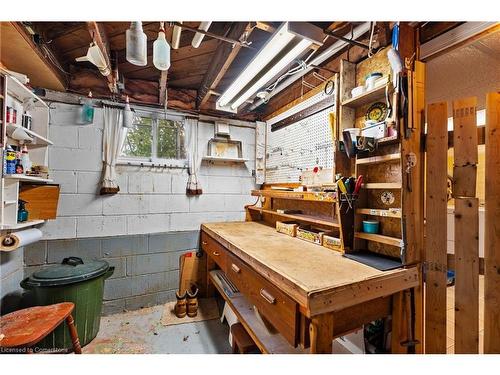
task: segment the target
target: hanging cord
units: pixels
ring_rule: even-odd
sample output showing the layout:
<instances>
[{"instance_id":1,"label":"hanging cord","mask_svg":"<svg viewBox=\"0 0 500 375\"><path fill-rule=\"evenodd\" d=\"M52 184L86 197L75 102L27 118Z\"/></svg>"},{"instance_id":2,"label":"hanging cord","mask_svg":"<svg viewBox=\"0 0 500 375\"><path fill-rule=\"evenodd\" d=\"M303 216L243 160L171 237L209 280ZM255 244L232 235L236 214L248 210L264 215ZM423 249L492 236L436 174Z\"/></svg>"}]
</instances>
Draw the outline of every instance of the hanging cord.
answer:
<instances>
[{"instance_id":1,"label":"hanging cord","mask_svg":"<svg viewBox=\"0 0 500 375\"><path fill-rule=\"evenodd\" d=\"M368 58L371 58L373 55L373 39L376 22L371 22L371 30L369 43Z\"/></svg>"}]
</instances>

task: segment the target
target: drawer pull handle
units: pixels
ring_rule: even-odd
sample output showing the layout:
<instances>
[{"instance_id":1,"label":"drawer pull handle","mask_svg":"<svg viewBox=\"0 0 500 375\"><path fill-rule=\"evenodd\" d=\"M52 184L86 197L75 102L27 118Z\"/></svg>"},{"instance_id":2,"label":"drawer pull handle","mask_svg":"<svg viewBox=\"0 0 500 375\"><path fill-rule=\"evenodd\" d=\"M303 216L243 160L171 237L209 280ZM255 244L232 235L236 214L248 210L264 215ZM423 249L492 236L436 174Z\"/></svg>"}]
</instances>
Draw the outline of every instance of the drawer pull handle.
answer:
<instances>
[{"instance_id":1,"label":"drawer pull handle","mask_svg":"<svg viewBox=\"0 0 500 375\"><path fill-rule=\"evenodd\" d=\"M215 256L219 256L221 254L217 251L213 251L213 255Z\"/></svg>"},{"instance_id":2,"label":"drawer pull handle","mask_svg":"<svg viewBox=\"0 0 500 375\"><path fill-rule=\"evenodd\" d=\"M207 245L208 243L206 241L202 241L202 245Z\"/></svg>"},{"instance_id":3,"label":"drawer pull handle","mask_svg":"<svg viewBox=\"0 0 500 375\"><path fill-rule=\"evenodd\" d=\"M261 290L260 288L260 294L268 303L273 304L276 302L276 301L275 297L270 294L269 292L262 288Z\"/></svg>"},{"instance_id":4,"label":"drawer pull handle","mask_svg":"<svg viewBox=\"0 0 500 375\"><path fill-rule=\"evenodd\" d=\"M236 273L240 273L240 271L241 271L239 267L233 263L231 266L231 269Z\"/></svg>"}]
</instances>

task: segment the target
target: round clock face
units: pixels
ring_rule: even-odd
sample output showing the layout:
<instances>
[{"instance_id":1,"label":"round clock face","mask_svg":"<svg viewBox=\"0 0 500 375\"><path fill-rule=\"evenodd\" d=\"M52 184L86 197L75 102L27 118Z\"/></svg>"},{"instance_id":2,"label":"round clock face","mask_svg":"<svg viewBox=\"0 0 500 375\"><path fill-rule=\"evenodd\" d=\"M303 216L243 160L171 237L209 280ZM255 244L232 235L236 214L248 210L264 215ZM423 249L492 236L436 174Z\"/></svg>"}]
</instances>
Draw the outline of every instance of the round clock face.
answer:
<instances>
[{"instance_id":1,"label":"round clock face","mask_svg":"<svg viewBox=\"0 0 500 375\"><path fill-rule=\"evenodd\" d=\"M385 205L389 205L388 206L393 204L395 200L394 194L392 192L388 191L384 191L381 195L381 200Z\"/></svg>"},{"instance_id":2,"label":"round clock face","mask_svg":"<svg viewBox=\"0 0 500 375\"><path fill-rule=\"evenodd\" d=\"M381 102L376 102L369 107L366 113L365 118L367 120L373 120L379 122L385 119L385 118L387 114L387 105Z\"/></svg>"}]
</instances>

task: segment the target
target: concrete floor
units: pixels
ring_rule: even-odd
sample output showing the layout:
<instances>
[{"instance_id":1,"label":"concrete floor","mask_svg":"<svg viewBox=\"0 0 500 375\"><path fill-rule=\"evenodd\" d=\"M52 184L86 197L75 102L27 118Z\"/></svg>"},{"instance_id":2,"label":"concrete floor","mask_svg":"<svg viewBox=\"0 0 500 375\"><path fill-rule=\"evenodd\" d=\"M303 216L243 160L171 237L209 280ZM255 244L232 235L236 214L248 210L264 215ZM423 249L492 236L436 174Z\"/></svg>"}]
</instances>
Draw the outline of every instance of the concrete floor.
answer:
<instances>
[{"instance_id":1,"label":"concrete floor","mask_svg":"<svg viewBox=\"0 0 500 375\"><path fill-rule=\"evenodd\" d=\"M142 354L205 354L230 353L231 349L228 340L229 329L227 323L221 324L219 319L168 326L163 326L160 322L164 305L109 316L101 318L101 325L99 334L92 342L83 348L83 352L89 354ZM454 354L454 287L447 287L447 353ZM484 310L484 276L480 276L479 285L479 352L483 354Z\"/></svg>"},{"instance_id":2,"label":"concrete floor","mask_svg":"<svg viewBox=\"0 0 500 375\"><path fill-rule=\"evenodd\" d=\"M215 354L232 353L228 340L229 329L227 323L221 324L219 319L168 326L163 326L160 322L164 306L162 305L130 312L122 313L104 317L101 320L100 332L92 342L83 348L83 353L90 354Z\"/></svg>"}]
</instances>

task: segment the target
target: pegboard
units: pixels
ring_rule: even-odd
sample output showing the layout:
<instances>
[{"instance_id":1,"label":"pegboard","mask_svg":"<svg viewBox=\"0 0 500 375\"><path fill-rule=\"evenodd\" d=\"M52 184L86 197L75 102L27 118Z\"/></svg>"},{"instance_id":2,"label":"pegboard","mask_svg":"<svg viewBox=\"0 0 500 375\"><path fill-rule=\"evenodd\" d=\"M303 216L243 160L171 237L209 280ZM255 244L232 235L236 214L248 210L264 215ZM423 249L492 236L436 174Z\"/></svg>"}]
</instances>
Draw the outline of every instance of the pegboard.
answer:
<instances>
[{"instance_id":1,"label":"pegboard","mask_svg":"<svg viewBox=\"0 0 500 375\"><path fill-rule=\"evenodd\" d=\"M271 125L291 115L291 111L295 113L326 98L324 92L319 93L280 115L268 121L266 153L266 183L291 182L298 182L302 170L311 169L317 166L325 168L333 168L333 147L332 136L329 121L329 113L335 109L333 105L309 117L273 132L270 131Z\"/></svg>"}]
</instances>

